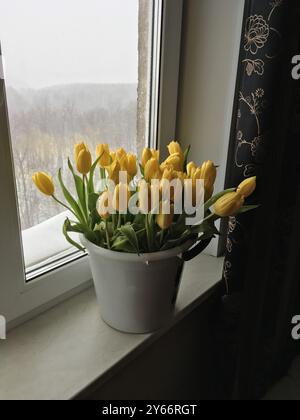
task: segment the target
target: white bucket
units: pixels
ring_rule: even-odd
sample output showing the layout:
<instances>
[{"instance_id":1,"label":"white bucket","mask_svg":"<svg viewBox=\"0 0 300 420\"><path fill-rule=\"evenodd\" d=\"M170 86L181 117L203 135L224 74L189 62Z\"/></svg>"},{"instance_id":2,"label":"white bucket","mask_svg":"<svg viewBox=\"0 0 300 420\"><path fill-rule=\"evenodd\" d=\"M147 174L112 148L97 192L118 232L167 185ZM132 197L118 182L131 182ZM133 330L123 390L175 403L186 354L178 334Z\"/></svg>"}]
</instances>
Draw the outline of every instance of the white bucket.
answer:
<instances>
[{"instance_id":1,"label":"white bucket","mask_svg":"<svg viewBox=\"0 0 300 420\"><path fill-rule=\"evenodd\" d=\"M184 262L179 256L192 246L194 242L189 242L182 246L166 251L141 255L116 252L101 248L82 238L83 244L89 253L91 266L97 297L100 307L101 316L106 323L117 330L130 333L145 333L154 331L159 329L172 317L178 292Z\"/></svg>"}]
</instances>

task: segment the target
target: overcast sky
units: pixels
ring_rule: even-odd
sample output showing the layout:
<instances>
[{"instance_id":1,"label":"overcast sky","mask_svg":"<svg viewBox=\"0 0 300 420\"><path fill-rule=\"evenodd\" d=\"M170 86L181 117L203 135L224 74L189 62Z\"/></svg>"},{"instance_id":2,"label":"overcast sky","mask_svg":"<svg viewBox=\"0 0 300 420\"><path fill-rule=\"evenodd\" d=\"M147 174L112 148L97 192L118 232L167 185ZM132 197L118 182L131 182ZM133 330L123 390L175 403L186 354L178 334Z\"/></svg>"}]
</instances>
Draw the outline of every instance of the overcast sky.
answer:
<instances>
[{"instance_id":1,"label":"overcast sky","mask_svg":"<svg viewBox=\"0 0 300 420\"><path fill-rule=\"evenodd\" d=\"M5 62L7 84L12 86L37 88L60 84L75 83L136 83L138 75L138 0L0 0L0 36Z\"/></svg>"}]
</instances>

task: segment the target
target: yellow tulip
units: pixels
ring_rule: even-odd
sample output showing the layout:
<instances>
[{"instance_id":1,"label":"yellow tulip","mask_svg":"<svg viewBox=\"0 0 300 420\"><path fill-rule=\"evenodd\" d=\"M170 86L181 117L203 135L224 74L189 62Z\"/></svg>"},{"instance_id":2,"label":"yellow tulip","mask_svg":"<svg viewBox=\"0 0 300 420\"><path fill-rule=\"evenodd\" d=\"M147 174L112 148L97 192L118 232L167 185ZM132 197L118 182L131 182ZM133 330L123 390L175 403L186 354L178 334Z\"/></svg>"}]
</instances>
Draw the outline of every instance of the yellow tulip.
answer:
<instances>
[{"instance_id":1,"label":"yellow tulip","mask_svg":"<svg viewBox=\"0 0 300 420\"><path fill-rule=\"evenodd\" d=\"M97 204L97 211L101 218L106 219L110 217L109 210L109 195L108 191L104 191L99 198Z\"/></svg>"},{"instance_id":2,"label":"yellow tulip","mask_svg":"<svg viewBox=\"0 0 300 420\"><path fill-rule=\"evenodd\" d=\"M146 165L149 160L153 158L159 161L160 154L159 150L152 149L148 148L144 148L142 153L141 164L144 169Z\"/></svg>"},{"instance_id":3,"label":"yellow tulip","mask_svg":"<svg viewBox=\"0 0 300 420\"><path fill-rule=\"evenodd\" d=\"M112 151L110 151L111 163L115 161L117 159L116 152Z\"/></svg>"},{"instance_id":4,"label":"yellow tulip","mask_svg":"<svg viewBox=\"0 0 300 420\"><path fill-rule=\"evenodd\" d=\"M213 211L215 214L221 217L228 217L236 215L244 204L244 198L240 193L236 192L232 192L227 194L226 194L217 201L214 206Z\"/></svg>"},{"instance_id":5,"label":"yellow tulip","mask_svg":"<svg viewBox=\"0 0 300 420\"><path fill-rule=\"evenodd\" d=\"M182 171L183 169L183 165L184 161L183 156L180 155L180 153L177 153L170 155L163 163L161 166L161 169L164 170L169 167L171 167L176 171Z\"/></svg>"},{"instance_id":6,"label":"yellow tulip","mask_svg":"<svg viewBox=\"0 0 300 420\"><path fill-rule=\"evenodd\" d=\"M185 176L184 172L180 171L173 171L174 178L178 178L179 179L183 182L186 178L186 174Z\"/></svg>"},{"instance_id":7,"label":"yellow tulip","mask_svg":"<svg viewBox=\"0 0 300 420\"><path fill-rule=\"evenodd\" d=\"M211 187L206 189L205 190L205 194L204 199L205 203L213 196L214 190L214 186Z\"/></svg>"},{"instance_id":8,"label":"yellow tulip","mask_svg":"<svg viewBox=\"0 0 300 420\"><path fill-rule=\"evenodd\" d=\"M175 178L175 175L173 169L171 167L167 167L163 172L162 176L162 180L165 179L170 181Z\"/></svg>"},{"instance_id":9,"label":"yellow tulip","mask_svg":"<svg viewBox=\"0 0 300 420\"><path fill-rule=\"evenodd\" d=\"M104 168L105 167L109 166L111 162L111 158L109 148L110 147L106 144L99 144L96 149L96 154L99 159L100 156L99 163L100 167Z\"/></svg>"},{"instance_id":10,"label":"yellow tulip","mask_svg":"<svg viewBox=\"0 0 300 420\"><path fill-rule=\"evenodd\" d=\"M156 217L156 222L159 227L163 230L165 230L169 228L173 222L174 216L174 205L170 205L170 214L164 214L163 209L164 209L164 205L168 203L165 202L160 204L160 215L159 213Z\"/></svg>"},{"instance_id":11,"label":"yellow tulip","mask_svg":"<svg viewBox=\"0 0 300 420\"><path fill-rule=\"evenodd\" d=\"M161 174L159 162L154 158L151 158L147 163L144 169L144 175L145 179L149 182L152 180L150 179L161 179Z\"/></svg>"},{"instance_id":12,"label":"yellow tulip","mask_svg":"<svg viewBox=\"0 0 300 420\"><path fill-rule=\"evenodd\" d=\"M54 194L55 189L54 185L53 180L49 175L43 172L38 172L34 174L33 173L32 179L34 183L39 190L39 191L48 196L53 196Z\"/></svg>"},{"instance_id":13,"label":"yellow tulip","mask_svg":"<svg viewBox=\"0 0 300 420\"><path fill-rule=\"evenodd\" d=\"M76 165L78 172L84 175L88 174L91 168L92 164L92 157L90 151L85 149L80 151L78 156L77 158Z\"/></svg>"},{"instance_id":14,"label":"yellow tulip","mask_svg":"<svg viewBox=\"0 0 300 420\"><path fill-rule=\"evenodd\" d=\"M168 150L170 155L177 154L179 154L181 156L182 160L184 155L179 143L175 141L172 141L168 146Z\"/></svg>"},{"instance_id":15,"label":"yellow tulip","mask_svg":"<svg viewBox=\"0 0 300 420\"><path fill-rule=\"evenodd\" d=\"M195 180L199 180L203 179L202 176L202 168L200 167L201 168L196 168L193 174L192 179Z\"/></svg>"},{"instance_id":16,"label":"yellow tulip","mask_svg":"<svg viewBox=\"0 0 300 420\"><path fill-rule=\"evenodd\" d=\"M114 193L113 200L113 206L114 210L119 211L117 212L125 213L127 210L130 197L130 193L129 188L127 184L126 184L121 183L116 186Z\"/></svg>"},{"instance_id":17,"label":"yellow tulip","mask_svg":"<svg viewBox=\"0 0 300 420\"><path fill-rule=\"evenodd\" d=\"M142 167L145 168L146 165L149 160L153 157L152 154L151 150L148 148L144 148L142 155L141 162Z\"/></svg>"},{"instance_id":18,"label":"yellow tulip","mask_svg":"<svg viewBox=\"0 0 300 420\"><path fill-rule=\"evenodd\" d=\"M137 164L137 159L135 155L133 154L128 154L124 156L123 156L121 160L120 161L121 170L124 171L126 171L131 179L136 175L138 171Z\"/></svg>"},{"instance_id":19,"label":"yellow tulip","mask_svg":"<svg viewBox=\"0 0 300 420\"><path fill-rule=\"evenodd\" d=\"M217 171L215 166L213 162L209 160L209 161L204 162L201 168L201 178L199 178L204 180L205 189L210 190L212 190L211 189L215 182L217 174Z\"/></svg>"},{"instance_id":20,"label":"yellow tulip","mask_svg":"<svg viewBox=\"0 0 300 420\"><path fill-rule=\"evenodd\" d=\"M196 171L197 167L195 163L193 162L189 162L187 166L187 174L188 178L192 179Z\"/></svg>"},{"instance_id":21,"label":"yellow tulip","mask_svg":"<svg viewBox=\"0 0 300 420\"><path fill-rule=\"evenodd\" d=\"M242 182L237 189L238 194L239 193L246 198L253 194L256 188L256 176L247 179Z\"/></svg>"},{"instance_id":22,"label":"yellow tulip","mask_svg":"<svg viewBox=\"0 0 300 420\"><path fill-rule=\"evenodd\" d=\"M155 149L151 149L152 157L159 161L160 157L160 151Z\"/></svg>"},{"instance_id":23,"label":"yellow tulip","mask_svg":"<svg viewBox=\"0 0 300 420\"><path fill-rule=\"evenodd\" d=\"M119 173L121 169L120 164L118 161L119 160L114 160L111 165L107 167L108 178L112 181L117 185L119 182Z\"/></svg>"},{"instance_id":24,"label":"yellow tulip","mask_svg":"<svg viewBox=\"0 0 300 420\"><path fill-rule=\"evenodd\" d=\"M79 155L81 151L85 150L89 150L87 145L86 144L82 142L82 143L75 144L74 149L74 157L75 163L77 162L78 158Z\"/></svg>"},{"instance_id":25,"label":"yellow tulip","mask_svg":"<svg viewBox=\"0 0 300 420\"><path fill-rule=\"evenodd\" d=\"M132 154L128 154L127 157L128 166L127 170L129 174L132 178L137 175L138 170L137 163L137 159L136 155Z\"/></svg>"},{"instance_id":26,"label":"yellow tulip","mask_svg":"<svg viewBox=\"0 0 300 420\"><path fill-rule=\"evenodd\" d=\"M125 148L119 148L118 150L117 148L116 154L116 158L117 158L120 163L121 161L127 154L125 150L123 149Z\"/></svg>"}]
</instances>

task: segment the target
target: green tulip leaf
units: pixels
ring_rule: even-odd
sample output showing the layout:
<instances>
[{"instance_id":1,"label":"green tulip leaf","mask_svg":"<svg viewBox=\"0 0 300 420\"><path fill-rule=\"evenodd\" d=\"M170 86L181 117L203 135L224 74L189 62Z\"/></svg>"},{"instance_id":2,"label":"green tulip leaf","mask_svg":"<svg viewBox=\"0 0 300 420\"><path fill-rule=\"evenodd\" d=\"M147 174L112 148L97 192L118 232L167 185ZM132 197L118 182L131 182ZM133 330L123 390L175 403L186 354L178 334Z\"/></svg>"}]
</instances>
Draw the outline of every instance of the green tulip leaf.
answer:
<instances>
[{"instance_id":1,"label":"green tulip leaf","mask_svg":"<svg viewBox=\"0 0 300 420\"><path fill-rule=\"evenodd\" d=\"M97 205L97 202L99 198L99 195L96 193L89 193L88 198L88 207L90 212L92 212L96 209Z\"/></svg>"},{"instance_id":2,"label":"green tulip leaf","mask_svg":"<svg viewBox=\"0 0 300 420\"><path fill-rule=\"evenodd\" d=\"M243 214L247 212L251 211L260 207L260 205L247 205L249 206L245 206L241 207L241 208L239 212L239 214Z\"/></svg>"},{"instance_id":3,"label":"green tulip leaf","mask_svg":"<svg viewBox=\"0 0 300 420\"><path fill-rule=\"evenodd\" d=\"M85 252L85 249L75 241L69 236L68 232L75 232L74 227L74 226L72 227L70 222L67 218L63 225L63 233L66 239L71 245L75 247L80 251Z\"/></svg>"},{"instance_id":4,"label":"green tulip leaf","mask_svg":"<svg viewBox=\"0 0 300 420\"><path fill-rule=\"evenodd\" d=\"M189 145L185 151L184 154L184 165L183 169L185 173L187 169L187 167L189 154L191 149L191 145Z\"/></svg>"},{"instance_id":5,"label":"green tulip leaf","mask_svg":"<svg viewBox=\"0 0 300 420\"><path fill-rule=\"evenodd\" d=\"M141 173L144 178L144 169L141 164L139 164L140 170Z\"/></svg>"},{"instance_id":6,"label":"green tulip leaf","mask_svg":"<svg viewBox=\"0 0 300 420\"><path fill-rule=\"evenodd\" d=\"M61 169L59 169L58 175L58 179L64 196L67 201L75 213L79 221L84 224L85 222L85 218L83 213L80 207L76 201L67 189L63 182L62 178Z\"/></svg>"},{"instance_id":7,"label":"green tulip leaf","mask_svg":"<svg viewBox=\"0 0 300 420\"><path fill-rule=\"evenodd\" d=\"M130 241L124 236L120 236L116 238L112 244L111 249L118 252L137 253L135 247L131 245Z\"/></svg>"},{"instance_id":8,"label":"green tulip leaf","mask_svg":"<svg viewBox=\"0 0 300 420\"><path fill-rule=\"evenodd\" d=\"M121 229L122 234L126 237L132 247L134 247L134 248L138 254L140 253L138 239L137 235L132 226L133 225L124 225L126 226L122 226Z\"/></svg>"},{"instance_id":9,"label":"green tulip leaf","mask_svg":"<svg viewBox=\"0 0 300 420\"><path fill-rule=\"evenodd\" d=\"M100 159L101 159L102 155L97 158L97 159L93 164L90 170L88 182L87 184L88 194L91 194L95 192L94 187L94 176L95 170L97 166Z\"/></svg>"},{"instance_id":10,"label":"green tulip leaf","mask_svg":"<svg viewBox=\"0 0 300 420\"><path fill-rule=\"evenodd\" d=\"M71 162L69 158L68 159L68 166L73 176L77 194L79 199L79 203L82 210L85 215L86 215L86 211L85 186L82 178L76 174L73 167Z\"/></svg>"}]
</instances>

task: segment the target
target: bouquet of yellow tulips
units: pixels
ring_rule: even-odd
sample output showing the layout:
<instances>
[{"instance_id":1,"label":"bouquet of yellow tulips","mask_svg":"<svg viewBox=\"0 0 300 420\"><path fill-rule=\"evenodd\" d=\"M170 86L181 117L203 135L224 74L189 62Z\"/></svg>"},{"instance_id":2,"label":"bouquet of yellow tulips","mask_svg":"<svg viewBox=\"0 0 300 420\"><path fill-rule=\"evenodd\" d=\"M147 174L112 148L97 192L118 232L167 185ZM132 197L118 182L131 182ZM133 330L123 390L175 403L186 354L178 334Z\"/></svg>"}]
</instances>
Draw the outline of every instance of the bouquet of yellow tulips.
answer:
<instances>
[{"instance_id":1,"label":"bouquet of yellow tulips","mask_svg":"<svg viewBox=\"0 0 300 420\"><path fill-rule=\"evenodd\" d=\"M183 151L179 143L174 141L168 145L169 157L161 163L159 150L144 148L140 161L136 155L128 153L122 148L112 152L107 144L100 144L96 150L96 157L94 161L86 143L76 144L74 150L74 164L68 158L68 166L73 178L76 196L69 191L64 183L61 169L58 173L58 182L66 202L59 200L55 194L55 186L52 177L43 172L33 174L33 180L38 189L44 194L51 197L72 213L74 217L66 219L62 230L69 243L83 251L83 247L71 238L70 232L83 234L87 240L101 247L114 251L132 253L148 253L166 250L180 245L189 240L196 242L210 239L219 233L214 224L218 219L243 213L257 207L245 205L245 201L256 189L256 177L247 179L237 187L214 195L214 186L217 174L217 168L212 161L206 161L200 166L188 161L190 149ZM203 215L193 223L187 223L187 218L197 214ZM190 200L188 212L185 205Z\"/></svg>"}]
</instances>

